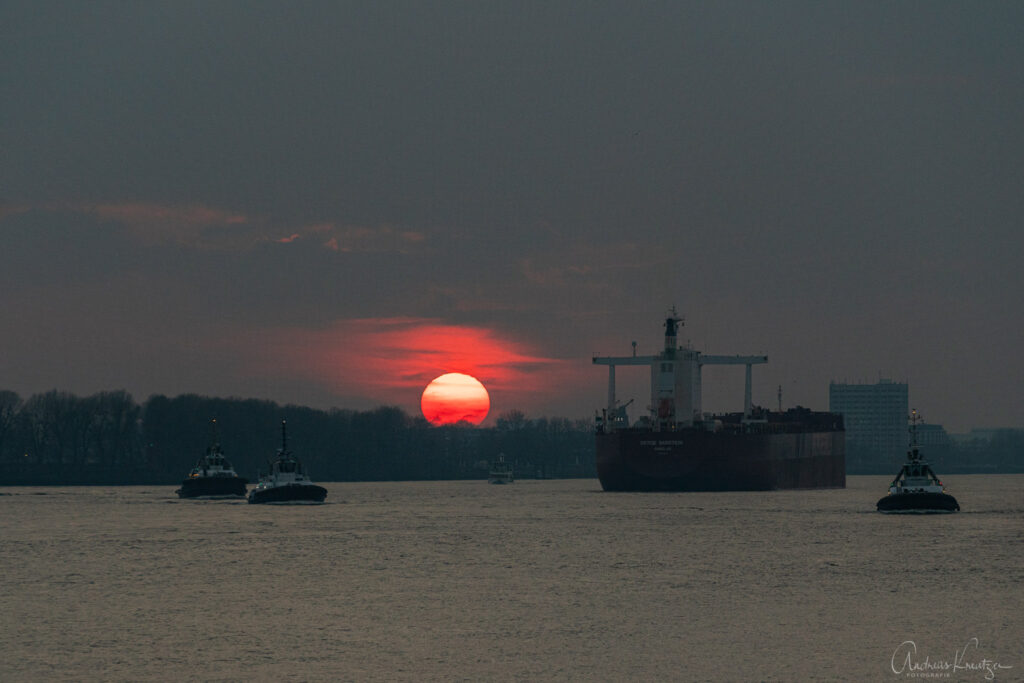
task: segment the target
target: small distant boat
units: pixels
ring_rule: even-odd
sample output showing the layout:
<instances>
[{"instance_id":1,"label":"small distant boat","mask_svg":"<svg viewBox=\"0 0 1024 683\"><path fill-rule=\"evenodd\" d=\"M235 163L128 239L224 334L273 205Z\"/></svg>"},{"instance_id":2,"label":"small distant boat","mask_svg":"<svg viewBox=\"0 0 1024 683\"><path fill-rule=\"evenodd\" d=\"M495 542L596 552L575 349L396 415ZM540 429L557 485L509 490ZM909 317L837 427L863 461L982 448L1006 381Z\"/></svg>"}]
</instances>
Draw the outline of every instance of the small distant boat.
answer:
<instances>
[{"instance_id":1,"label":"small distant boat","mask_svg":"<svg viewBox=\"0 0 1024 683\"><path fill-rule=\"evenodd\" d=\"M514 482L513 470L511 464L506 462L503 454L499 454L498 458L492 463L488 480L491 484L510 484Z\"/></svg>"},{"instance_id":2,"label":"small distant boat","mask_svg":"<svg viewBox=\"0 0 1024 683\"><path fill-rule=\"evenodd\" d=\"M916 425L920 419L915 409L911 416L911 438L906 462L890 485L889 493L878 501L877 508L879 512L892 514L897 513L911 514L948 513L959 511L960 507L956 498L945 492L944 486L924 459L917 446Z\"/></svg>"},{"instance_id":3,"label":"small distant boat","mask_svg":"<svg viewBox=\"0 0 1024 683\"><path fill-rule=\"evenodd\" d=\"M200 458L176 491L180 498L201 499L225 499L245 497L247 480L237 475L231 464L221 450L217 435L217 426L215 418L211 423L211 444Z\"/></svg>"},{"instance_id":4,"label":"small distant boat","mask_svg":"<svg viewBox=\"0 0 1024 683\"><path fill-rule=\"evenodd\" d=\"M269 471L265 476L260 474L256 487L249 493L248 502L252 504L322 504L326 497L326 489L313 483L305 472L301 462L287 450L286 423L282 420L282 446L277 453L277 457L269 463Z\"/></svg>"}]
</instances>

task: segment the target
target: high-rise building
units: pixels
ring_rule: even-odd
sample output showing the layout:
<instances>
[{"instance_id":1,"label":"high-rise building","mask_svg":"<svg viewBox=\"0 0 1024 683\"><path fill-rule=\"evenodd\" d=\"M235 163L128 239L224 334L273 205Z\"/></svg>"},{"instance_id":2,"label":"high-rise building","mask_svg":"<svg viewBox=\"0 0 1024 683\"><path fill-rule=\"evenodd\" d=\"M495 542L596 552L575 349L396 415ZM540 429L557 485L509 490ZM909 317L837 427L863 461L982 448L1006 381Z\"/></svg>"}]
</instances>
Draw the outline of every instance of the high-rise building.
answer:
<instances>
[{"instance_id":1,"label":"high-rise building","mask_svg":"<svg viewBox=\"0 0 1024 683\"><path fill-rule=\"evenodd\" d=\"M847 470L853 472L886 472L903 461L908 442L907 429L909 408L908 385L884 379L875 384L851 384L831 382L829 389L829 411L843 415L847 442Z\"/></svg>"}]
</instances>

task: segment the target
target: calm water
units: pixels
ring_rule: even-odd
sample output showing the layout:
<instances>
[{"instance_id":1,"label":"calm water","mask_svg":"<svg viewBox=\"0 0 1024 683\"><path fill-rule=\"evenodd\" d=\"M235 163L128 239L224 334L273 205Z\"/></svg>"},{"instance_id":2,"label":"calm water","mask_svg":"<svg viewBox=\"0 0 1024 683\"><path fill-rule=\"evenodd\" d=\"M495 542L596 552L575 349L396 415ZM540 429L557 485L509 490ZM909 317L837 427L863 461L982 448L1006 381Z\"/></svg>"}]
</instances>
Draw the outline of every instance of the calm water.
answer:
<instances>
[{"instance_id":1,"label":"calm water","mask_svg":"<svg viewBox=\"0 0 1024 683\"><path fill-rule=\"evenodd\" d=\"M888 477L850 477L848 489L831 491L706 494L606 494L594 480L522 481L502 488L481 482L329 483L328 506L267 507L235 502L179 502L171 487L1 489L0 680L13 680L787 680L914 680L893 674L890 661L901 642L914 640L920 660L952 662L972 637L980 641L961 661L995 660L1013 668L997 670L997 680L1024 680L1024 475L947 477L964 512L942 516L883 516L872 511ZM983 671L959 670L949 680L985 680Z\"/></svg>"}]
</instances>

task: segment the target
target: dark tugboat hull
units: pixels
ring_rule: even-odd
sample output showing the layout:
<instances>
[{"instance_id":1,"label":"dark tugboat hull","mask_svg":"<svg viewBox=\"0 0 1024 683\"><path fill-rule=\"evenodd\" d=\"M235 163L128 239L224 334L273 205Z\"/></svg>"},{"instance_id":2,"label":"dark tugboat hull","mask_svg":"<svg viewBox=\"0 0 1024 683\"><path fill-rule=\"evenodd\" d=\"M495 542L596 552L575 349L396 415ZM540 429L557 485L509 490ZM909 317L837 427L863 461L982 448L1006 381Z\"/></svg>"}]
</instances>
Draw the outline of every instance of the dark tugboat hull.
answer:
<instances>
[{"instance_id":1,"label":"dark tugboat hull","mask_svg":"<svg viewBox=\"0 0 1024 683\"><path fill-rule=\"evenodd\" d=\"M255 489L249 493L248 502L251 504L320 504L325 501L327 490L321 486L309 484L288 484L261 489Z\"/></svg>"},{"instance_id":2,"label":"dark tugboat hull","mask_svg":"<svg viewBox=\"0 0 1024 683\"><path fill-rule=\"evenodd\" d=\"M845 435L843 431L807 431L795 433L757 434L734 434L687 430L656 433L644 431L621 430L596 436L596 465L602 488L606 491L734 491L845 487Z\"/></svg>"},{"instance_id":3,"label":"dark tugboat hull","mask_svg":"<svg viewBox=\"0 0 1024 683\"><path fill-rule=\"evenodd\" d=\"M879 512L891 514L913 514L952 513L960 510L957 500L949 494L934 492L923 492L911 493L889 494L878 501L877 508Z\"/></svg>"},{"instance_id":4,"label":"dark tugboat hull","mask_svg":"<svg viewBox=\"0 0 1024 683\"><path fill-rule=\"evenodd\" d=\"M240 477L192 477L184 480L180 488L176 490L179 498L198 499L245 498L247 480Z\"/></svg>"}]
</instances>

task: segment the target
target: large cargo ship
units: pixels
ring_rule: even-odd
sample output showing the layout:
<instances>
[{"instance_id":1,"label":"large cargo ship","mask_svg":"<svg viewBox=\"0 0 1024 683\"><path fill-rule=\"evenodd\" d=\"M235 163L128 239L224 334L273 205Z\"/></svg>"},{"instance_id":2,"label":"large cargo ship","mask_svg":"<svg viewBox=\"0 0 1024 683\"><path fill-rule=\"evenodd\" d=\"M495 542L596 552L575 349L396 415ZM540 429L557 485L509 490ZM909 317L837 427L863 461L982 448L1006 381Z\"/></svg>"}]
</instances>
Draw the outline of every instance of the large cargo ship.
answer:
<instances>
[{"instance_id":1,"label":"large cargo ship","mask_svg":"<svg viewBox=\"0 0 1024 683\"><path fill-rule=\"evenodd\" d=\"M678 328L682 321L674 312L665 321L665 344L663 352L652 356L635 355L623 357L594 357L592 363L609 367L608 406L598 418L596 441L596 468L604 491L731 491L845 487L845 434L841 415L798 408L775 412L751 405L751 366L768 362L766 356L712 356L677 344ZM705 365L746 365L744 412L717 415L701 412L701 368ZM615 367L624 365L649 366L651 375L651 400L649 413L630 424L625 405L618 405L615 395Z\"/></svg>"}]
</instances>

